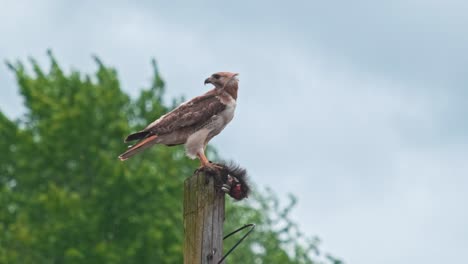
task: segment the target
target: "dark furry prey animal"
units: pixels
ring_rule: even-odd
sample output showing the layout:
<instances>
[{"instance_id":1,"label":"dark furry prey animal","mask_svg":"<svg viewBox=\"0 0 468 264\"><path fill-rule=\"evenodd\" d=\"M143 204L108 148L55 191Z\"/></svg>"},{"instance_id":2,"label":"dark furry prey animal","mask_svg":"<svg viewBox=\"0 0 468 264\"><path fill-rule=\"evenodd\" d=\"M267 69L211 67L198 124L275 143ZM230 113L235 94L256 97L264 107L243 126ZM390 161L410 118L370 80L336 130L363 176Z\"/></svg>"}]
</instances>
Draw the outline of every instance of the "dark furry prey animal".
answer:
<instances>
[{"instance_id":1,"label":"dark furry prey animal","mask_svg":"<svg viewBox=\"0 0 468 264\"><path fill-rule=\"evenodd\" d=\"M250 188L247 179L247 171L243 168L236 164L232 162L226 164L224 163L215 163L217 169L206 169L202 168L198 171L203 171L208 177L213 177L214 181L216 187L228 194L234 199L239 201L245 198L247 198L250 192Z\"/></svg>"}]
</instances>

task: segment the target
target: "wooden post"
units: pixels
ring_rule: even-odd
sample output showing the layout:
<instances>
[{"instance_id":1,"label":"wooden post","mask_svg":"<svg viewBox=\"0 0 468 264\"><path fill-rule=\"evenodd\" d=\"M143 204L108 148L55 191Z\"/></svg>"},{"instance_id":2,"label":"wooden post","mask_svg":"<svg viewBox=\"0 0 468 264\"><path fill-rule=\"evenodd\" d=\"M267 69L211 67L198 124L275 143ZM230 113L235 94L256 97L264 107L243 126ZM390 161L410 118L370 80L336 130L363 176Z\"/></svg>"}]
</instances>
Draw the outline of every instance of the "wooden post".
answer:
<instances>
[{"instance_id":1,"label":"wooden post","mask_svg":"<svg viewBox=\"0 0 468 264\"><path fill-rule=\"evenodd\" d=\"M197 173L185 180L184 185L184 264L204 264L209 263L217 264L222 257L223 245L223 229L225 202L224 193L219 190L216 190L213 181L213 177L207 176L203 173Z\"/></svg>"}]
</instances>

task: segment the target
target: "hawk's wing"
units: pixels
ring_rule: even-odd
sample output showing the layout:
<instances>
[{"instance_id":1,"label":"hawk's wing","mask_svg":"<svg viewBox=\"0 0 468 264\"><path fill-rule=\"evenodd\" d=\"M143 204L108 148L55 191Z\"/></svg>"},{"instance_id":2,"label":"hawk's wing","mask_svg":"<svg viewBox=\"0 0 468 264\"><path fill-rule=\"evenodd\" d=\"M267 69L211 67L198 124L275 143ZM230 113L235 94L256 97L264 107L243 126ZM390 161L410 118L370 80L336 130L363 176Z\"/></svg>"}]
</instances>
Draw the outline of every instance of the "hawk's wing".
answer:
<instances>
[{"instance_id":1,"label":"hawk's wing","mask_svg":"<svg viewBox=\"0 0 468 264\"><path fill-rule=\"evenodd\" d=\"M222 103L216 94L208 92L207 94L195 98L181 105L172 111L162 116L147 127L143 131L158 135L163 134L170 133L178 129L199 124L202 125L212 117L223 111L226 107L226 105Z\"/></svg>"},{"instance_id":2,"label":"hawk's wing","mask_svg":"<svg viewBox=\"0 0 468 264\"><path fill-rule=\"evenodd\" d=\"M125 142L136 140L140 140L133 146L129 148L126 152L119 156L119 159L125 160L145 149L155 144L158 137L160 135L171 133L179 129L192 126L200 126L204 124L214 116L222 112L227 107L221 101L213 90L203 95L195 98L181 105L172 111L162 116L141 131L130 135L125 140Z\"/></svg>"}]
</instances>

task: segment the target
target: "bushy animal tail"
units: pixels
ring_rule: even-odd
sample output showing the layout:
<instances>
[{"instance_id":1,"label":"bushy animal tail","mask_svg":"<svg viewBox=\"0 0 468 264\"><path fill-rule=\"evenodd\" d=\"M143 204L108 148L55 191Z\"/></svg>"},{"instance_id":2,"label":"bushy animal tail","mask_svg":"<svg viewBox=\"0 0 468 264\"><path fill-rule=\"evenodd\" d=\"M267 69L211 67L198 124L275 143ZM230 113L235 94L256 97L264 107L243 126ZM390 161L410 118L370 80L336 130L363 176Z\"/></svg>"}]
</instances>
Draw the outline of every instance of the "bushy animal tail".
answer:
<instances>
[{"instance_id":1,"label":"bushy animal tail","mask_svg":"<svg viewBox=\"0 0 468 264\"><path fill-rule=\"evenodd\" d=\"M156 139L157 137L157 135L152 135L142 140L133 146L132 146L125 152L119 156L119 158L122 162L123 161L144 150L145 149L146 149L157 143Z\"/></svg>"}]
</instances>

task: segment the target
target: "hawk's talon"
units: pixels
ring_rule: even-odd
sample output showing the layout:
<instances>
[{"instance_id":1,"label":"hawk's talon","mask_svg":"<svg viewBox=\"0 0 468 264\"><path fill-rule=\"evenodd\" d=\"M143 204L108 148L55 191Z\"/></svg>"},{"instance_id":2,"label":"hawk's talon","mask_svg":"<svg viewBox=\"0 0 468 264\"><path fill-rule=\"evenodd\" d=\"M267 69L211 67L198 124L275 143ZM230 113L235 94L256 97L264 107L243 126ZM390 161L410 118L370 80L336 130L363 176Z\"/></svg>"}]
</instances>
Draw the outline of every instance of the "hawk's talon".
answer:
<instances>
[{"instance_id":1,"label":"hawk's talon","mask_svg":"<svg viewBox=\"0 0 468 264\"><path fill-rule=\"evenodd\" d=\"M229 193L231 189L231 186L228 184L223 184L221 188L222 191L226 193Z\"/></svg>"},{"instance_id":2,"label":"hawk's talon","mask_svg":"<svg viewBox=\"0 0 468 264\"><path fill-rule=\"evenodd\" d=\"M210 163L212 162L205 164L201 166L198 170L200 170L204 172L212 173L216 173L223 169L224 167L215 163Z\"/></svg>"},{"instance_id":3,"label":"hawk's talon","mask_svg":"<svg viewBox=\"0 0 468 264\"><path fill-rule=\"evenodd\" d=\"M225 167L221 165L213 162L211 161L208 162L210 163L205 166L209 167L213 168L213 167L219 170L225 169L223 168Z\"/></svg>"}]
</instances>

